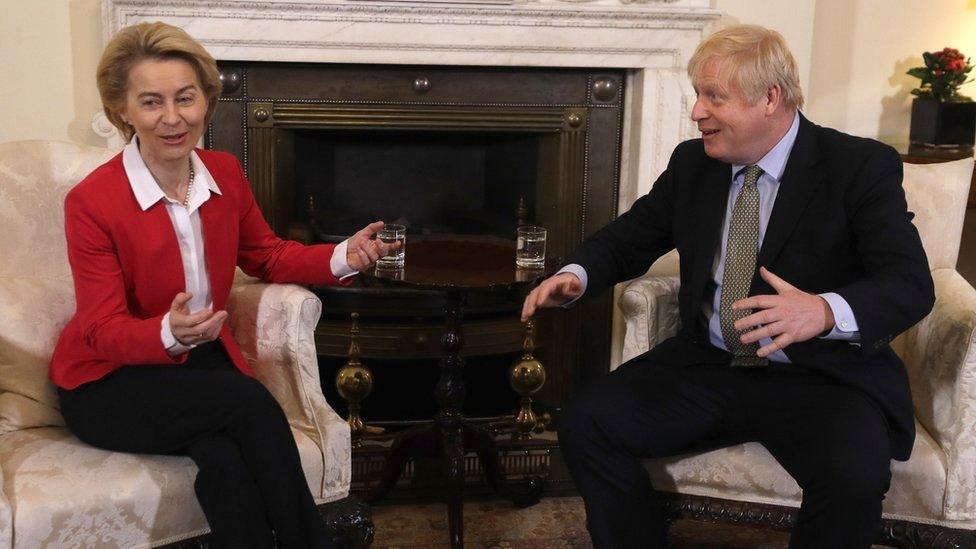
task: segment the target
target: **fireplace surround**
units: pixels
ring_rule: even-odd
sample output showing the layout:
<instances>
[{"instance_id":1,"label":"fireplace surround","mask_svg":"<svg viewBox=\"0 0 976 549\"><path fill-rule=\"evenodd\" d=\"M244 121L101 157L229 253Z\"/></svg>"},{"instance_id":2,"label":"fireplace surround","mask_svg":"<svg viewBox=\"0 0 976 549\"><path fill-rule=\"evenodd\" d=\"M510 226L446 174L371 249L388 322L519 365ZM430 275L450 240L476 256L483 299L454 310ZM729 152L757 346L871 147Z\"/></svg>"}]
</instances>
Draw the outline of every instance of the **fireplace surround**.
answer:
<instances>
[{"instance_id":1,"label":"fireplace surround","mask_svg":"<svg viewBox=\"0 0 976 549\"><path fill-rule=\"evenodd\" d=\"M556 261L572 252L583 238L614 218L618 185L624 71L600 69L470 67L231 62L219 64L227 85L207 135L207 146L233 152L242 160L264 215L278 234L310 242L338 242L376 218L408 225L408 243L422 238L465 235L512 240L518 224L534 223L549 227L548 254ZM324 287L315 289L325 303L316 336L325 379L333 379L349 348L349 315L360 314L362 358L376 371L377 394L364 404L366 420L396 420L422 417L431 385L423 383L435 370L444 326L443 296L436 292L364 287L359 280L350 287ZM539 324L540 355L550 375L537 400L548 410L557 409L572 393L577 380L599 376L609 369L611 310L609 295L567 314L543 315ZM497 381L480 391L506 396L506 369L521 350L524 329L517 318L523 295L505 292L467 304L464 327L469 342L464 351L473 367L469 375ZM503 415L513 408L509 398L481 398L473 389L470 414ZM333 398L331 383L323 388Z\"/></svg>"}]
</instances>

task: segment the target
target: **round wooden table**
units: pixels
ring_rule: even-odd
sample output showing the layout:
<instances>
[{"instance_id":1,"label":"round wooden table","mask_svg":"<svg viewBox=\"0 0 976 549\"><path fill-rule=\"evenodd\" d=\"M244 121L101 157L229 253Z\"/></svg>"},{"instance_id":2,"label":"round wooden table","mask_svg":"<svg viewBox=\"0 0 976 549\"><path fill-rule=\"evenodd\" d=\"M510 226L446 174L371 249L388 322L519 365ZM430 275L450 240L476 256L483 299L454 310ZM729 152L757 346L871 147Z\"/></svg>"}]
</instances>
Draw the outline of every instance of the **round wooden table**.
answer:
<instances>
[{"instance_id":1,"label":"round wooden table","mask_svg":"<svg viewBox=\"0 0 976 549\"><path fill-rule=\"evenodd\" d=\"M463 519L464 455L467 448L478 454L490 486L497 492L522 507L538 502L542 487L540 479L529 479L521 489L506 484L494 440L488 433L465 419L461 410L467 392L463 375L464 361L460 353L463 343L461 325L466 299L476 292L510 291L534 285L547 275L556 261L547 261L548 269L530 270L518 269L515 264L515 242L489 237L456 237L407 241L404 268L393 270L373 268L363 273L365 285L384 284L445 292L446 330L442 340L444 355L440 362L440 377L433 393L439 408L432 422L405 430L395 438L379 482L369 496L371 503L381 499L396 483L410 458L435 454L442 459L447 501L451 548L463 548Z\"/></svg>"}]
</instances>

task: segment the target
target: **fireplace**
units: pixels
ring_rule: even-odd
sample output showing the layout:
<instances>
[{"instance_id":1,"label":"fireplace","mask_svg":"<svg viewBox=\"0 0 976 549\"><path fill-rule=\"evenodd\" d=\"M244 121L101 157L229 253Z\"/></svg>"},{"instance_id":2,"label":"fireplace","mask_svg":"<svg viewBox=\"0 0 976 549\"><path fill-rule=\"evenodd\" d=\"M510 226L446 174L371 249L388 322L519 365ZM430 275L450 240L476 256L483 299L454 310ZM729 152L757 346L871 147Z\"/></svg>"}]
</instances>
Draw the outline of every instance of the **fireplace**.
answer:
<instances>
[{"instance_id":1,"label":"fireplace","mask_svg":"<svg viewBox=\"0 0 976 549\"><path fill-rule=\"evenodd\" d=\"M262 210L277 234L308 242L338 242L376 218L408 226L408 243L425 237L463 235L513 240L516 226L530 222L549 228L549 256L566 257L587 235L613 219L618 191L624 72L600 69L481 68L221 62L221 69L227 86L208 134L208 146L237 153L245 167ZM350 287L314 288L323 301L323 317L316 335L326 393L333 393L331 380L347 354L351 312L360 313L362 359L376 371L376 393L363 407L367 420L414 419L425 414L443 331L443 296L436 293L362 286L360 281ZM580 380L609 370L611 305L608 295L567 313L542 315L538 327L539 355L548 368L548 382L537 397L541 408L556 410ZM467 305L464 326L470 375L483 380L472 384L469 413L500 416L514 409L514 396L507 387L507 368L520 351L525 329L517 319L523 295L498 294ZM496 398L482 398L478 388ZM398 389L384 395L384 386Z\"/></svg>"}]
</instances>

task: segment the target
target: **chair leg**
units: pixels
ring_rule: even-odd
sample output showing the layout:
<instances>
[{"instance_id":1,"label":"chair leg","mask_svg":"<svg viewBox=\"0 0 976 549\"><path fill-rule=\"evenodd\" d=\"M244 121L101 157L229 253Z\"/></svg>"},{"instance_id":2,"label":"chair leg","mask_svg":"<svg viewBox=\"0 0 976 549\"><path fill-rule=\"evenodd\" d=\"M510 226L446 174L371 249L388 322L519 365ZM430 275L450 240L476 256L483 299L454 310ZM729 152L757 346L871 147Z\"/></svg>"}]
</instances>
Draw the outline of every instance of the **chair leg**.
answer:
<instances>
[{"instance_id":1,"label":"chair leg","mask_svg":"<svg viewBox=\"0 0 976 549\"><path fill-rule=\"evenodd\" d=\"M374 527L371 510L367 504L351 497L328 503L319 506L319 510L323 518L326 528L332 537L336 547L343 549L367 549L372 544L374 536Z\"/></svg>"}]
</instances>

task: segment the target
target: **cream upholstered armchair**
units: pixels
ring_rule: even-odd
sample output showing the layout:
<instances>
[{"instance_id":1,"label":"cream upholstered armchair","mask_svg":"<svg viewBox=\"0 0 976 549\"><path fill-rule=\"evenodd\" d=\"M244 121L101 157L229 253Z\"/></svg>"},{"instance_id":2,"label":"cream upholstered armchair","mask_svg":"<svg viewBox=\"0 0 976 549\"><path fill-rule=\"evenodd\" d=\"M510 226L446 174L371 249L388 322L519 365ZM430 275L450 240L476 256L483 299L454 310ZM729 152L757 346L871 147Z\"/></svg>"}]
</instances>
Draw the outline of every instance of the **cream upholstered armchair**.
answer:
<instances>
[{"instance_id":1,"label":"cream upholstered armchair","mask_svg":"<svg viewBox=\"0 0 976 549\"><path fill-rule=\"evenodd\" d=\"M112 156L114 151L56 142L26 141L0 143L0 402L0 547L154 547L207 534L209 527L192 489L196 468L189 458L115 453L86 446L68 432L59 413L56 392L47 378L48 365L57 337L74 311L74 292L65 249L62 206L67 191L94 168ZM371 540L372 526L364 509L347 500L351 475L350 433L346 422L333 411L322 395L312 332L321 312L321 302L309 291L296 285L262 284L239 273L228 306L231 327L254 371L282 406L291 424L309 486L318 503L336 502L322 507L333 528L350 542Z\"/></svg>"},{"instance_id":2,"label":"cream upholstered armchair","mask_svg":"<svg viewBox=\"0 0 976 549\"><path fill-rule=\"evenodd\" d=\"M956 270L967 198L974 162L972 158L939 164L905 164L904 188L932 270L937 299L932 313L892 344L908 368L915 409L917 434L911 458L908 462L892 461L892 482L883 507L885 523L883 543L900 547L976 547L976 291ZM655 486L671 495L670 502L675 512L683 517L738 522L787 529L792 525L801 499L801 489L760 444L749 443L706 453L645 461ZM678 325L676 262L664 260L665 267L655 266L650 276L627 283L618 302L625 322L624 361L643 352L676 333Z\"/></svg>"}]
</instances>

